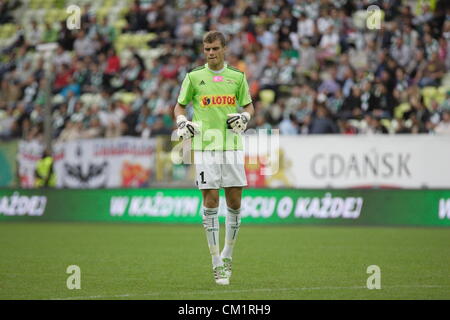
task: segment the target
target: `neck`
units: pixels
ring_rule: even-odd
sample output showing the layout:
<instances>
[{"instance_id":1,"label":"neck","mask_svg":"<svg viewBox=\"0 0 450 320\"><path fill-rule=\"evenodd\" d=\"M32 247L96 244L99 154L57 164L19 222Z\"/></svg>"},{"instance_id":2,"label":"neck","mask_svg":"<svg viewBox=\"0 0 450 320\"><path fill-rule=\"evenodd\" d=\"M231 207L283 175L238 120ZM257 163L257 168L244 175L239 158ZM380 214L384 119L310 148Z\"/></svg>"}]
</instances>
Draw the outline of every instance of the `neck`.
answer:
<instances>
[{"instance_id":1,"label":"neck","mask_svg":"<svg viewBox=\"0 0 450 320\"><path fill-rule=\"evenodd\" d=\"M208 68L214 71L219 71L223 69L224 67L224 62L220 62L222 63L216 65L212 65L208 63Z\"/></svg>"}]
</instances>

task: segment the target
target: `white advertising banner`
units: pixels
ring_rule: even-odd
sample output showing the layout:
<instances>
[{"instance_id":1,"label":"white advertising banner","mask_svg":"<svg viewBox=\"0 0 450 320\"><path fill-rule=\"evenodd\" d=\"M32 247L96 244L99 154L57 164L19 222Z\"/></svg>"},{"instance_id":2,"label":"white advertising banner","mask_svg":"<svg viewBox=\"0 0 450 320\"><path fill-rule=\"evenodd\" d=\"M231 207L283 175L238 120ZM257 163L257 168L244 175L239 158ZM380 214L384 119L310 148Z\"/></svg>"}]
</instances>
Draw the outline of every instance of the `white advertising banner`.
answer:
<instances>
[{"instance_id":1,"label":"white advertising banner","mask_svg":"<svg viewBox=\"0 0 450 320\"><path fill-rule=\"evenodd\" d=\"M20 186L23 188L33 188L35 185L35 174L36 164L39 159L41 159L44 149L44 145L35 140L31 141L20 141L19 144L17 156L17 167L19 179Z\"/></svg>"},{"instance_id":2,"label":"white advertising banner","mask_svg":"<svg viewBox=\"0 0 450 320\"><path fill-rule=\"evenodd\" d=\"M68 142L55 145L53 150L54 158L54 169L56 173L57 181L57 186L63 188L107 188L130 187L143 187L148 186L151 175L153 171L155 158L155 141L152 139L144 139L128 137L111 139L100 139L78 140Z\"/></svg>"},{"instance_id":3,"label":"white advertising banner","mask_svg":"<svg viewBox=\"0 0 450 320\"><path fill-rule=\"evenodd\" d=\"M328 188L364 188L369 187L392 188L450 188L450 136L424 135L394 135L352 136L311 135L309 136L279 136L278 148L270 147L266 150L260 147L258 153L264 157L271 153L278 153L277 162L272 165L274 173L266 176L254 186L264 187ZM251 145L256 145L258 137L254 136L249 141ZM246 165L248 178L250 165ZM251 187L251 181L258 181L258 179L248 179Z\"/></svg>"},{"instance_id":4,"label":"white advertising banner","mask_svg":"<svg viewBox=\"0 0 450 320\"><path fill-rule=\"evenodd\" d=\"M330 135L270 136L255 134L245 138L246 161L245 166L249 187L324 188L450 188L450 136L424 135L382 135L364 136ZM155 167L155 140L127 137L111 139L78 140L55 145L53 156L58 188L98 188L143 187L148 186ZM34 170L43 150L43 146L36 142L23 142L19 143L18 162L18 171L21 187L29 188L34 186Z\"/></svg>"}]
</instances>

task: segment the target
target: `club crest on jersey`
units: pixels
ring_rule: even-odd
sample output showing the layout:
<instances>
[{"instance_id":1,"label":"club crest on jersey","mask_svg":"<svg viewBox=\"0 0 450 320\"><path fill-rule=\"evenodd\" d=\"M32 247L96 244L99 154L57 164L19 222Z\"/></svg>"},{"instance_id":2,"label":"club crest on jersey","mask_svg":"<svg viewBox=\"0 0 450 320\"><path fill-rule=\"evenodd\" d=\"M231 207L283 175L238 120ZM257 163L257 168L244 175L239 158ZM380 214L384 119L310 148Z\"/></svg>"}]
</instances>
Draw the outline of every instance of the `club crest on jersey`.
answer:
<instances>
[{"instance_id":1,"label":"club crest on jersey","mask_svg":"<svg viewBox=\"0 0 450 320\"><path fill-rule=\"evenodd\" d=\"M202 96L200 100L200 105L203 107L212 107L231 106L235 106L236 104L236 99L235 95L208 95L206 96Z\"/></svg>"}]
</instances>

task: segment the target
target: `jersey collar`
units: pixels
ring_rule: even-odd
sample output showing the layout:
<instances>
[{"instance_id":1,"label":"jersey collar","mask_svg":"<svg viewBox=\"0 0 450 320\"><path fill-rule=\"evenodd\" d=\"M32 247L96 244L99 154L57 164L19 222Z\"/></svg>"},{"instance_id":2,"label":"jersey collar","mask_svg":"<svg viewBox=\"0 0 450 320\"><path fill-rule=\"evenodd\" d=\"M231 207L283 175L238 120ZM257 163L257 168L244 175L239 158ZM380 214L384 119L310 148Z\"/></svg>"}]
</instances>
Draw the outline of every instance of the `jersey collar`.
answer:
<instances>
[{"instance_id":1,"label":"jersey collar","mask_svg":"<svg viewBox=\"0 0 450 320\"><path fill-rule=\"evenodd\" d=\"M224 71L227 67L227 63L225 61L224 66L221 70L216 71L211 69L208 67L208 63L205 64L205 67L210 71L214 73L218 74Z\"/></svg>"}]
</instances>

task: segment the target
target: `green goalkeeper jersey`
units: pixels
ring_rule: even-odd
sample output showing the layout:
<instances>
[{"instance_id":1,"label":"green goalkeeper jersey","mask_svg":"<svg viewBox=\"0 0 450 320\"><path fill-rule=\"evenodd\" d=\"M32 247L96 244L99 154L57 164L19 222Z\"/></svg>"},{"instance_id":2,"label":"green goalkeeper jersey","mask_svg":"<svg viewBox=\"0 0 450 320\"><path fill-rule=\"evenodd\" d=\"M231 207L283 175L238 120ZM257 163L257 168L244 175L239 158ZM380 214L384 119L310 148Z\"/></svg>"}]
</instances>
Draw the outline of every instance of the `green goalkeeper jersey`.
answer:
<instances>
[{"instance_id":1,"label":"green goalkeeper jersey","mask_svg":"<svg viewBox=\"0 0 450 320\"><path fill-rule=\"evenodd\" d=\"M252 102L247 81L244 73L235 68L225 65L221 72L211 71L206 64L203 66L198 67L187 73L183 81L180 93L177 100L180 105L186 106L192 101L194 110L193 121L200 125L200 134L195 136L192 140L192 149L197 151L214 150L242 150L242 145L241 136L227 129L227 114L233 113L237 113L239 107L243 107Z\"/></svg>"}]
</instances>

